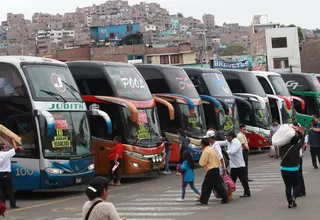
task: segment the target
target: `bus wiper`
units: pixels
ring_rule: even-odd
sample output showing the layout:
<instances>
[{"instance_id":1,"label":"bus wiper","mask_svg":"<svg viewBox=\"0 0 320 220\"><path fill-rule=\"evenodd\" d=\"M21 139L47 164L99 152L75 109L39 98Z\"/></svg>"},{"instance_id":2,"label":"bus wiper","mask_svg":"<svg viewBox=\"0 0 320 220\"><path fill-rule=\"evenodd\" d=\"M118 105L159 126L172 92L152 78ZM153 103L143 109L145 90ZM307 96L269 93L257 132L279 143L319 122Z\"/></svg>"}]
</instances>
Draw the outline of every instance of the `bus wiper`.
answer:
<instances>
[{"instance_id":1,"label":"bus wiper","mask_svg":"<svg viewBox=\"0 0 320 220\"><path fill-rule=\"evenodd\" d=\"M62 80L61 80L63 84L64 84L71 90L67 90L79 101L80 101L73 92L75 92L79 94L81 98L81 96L82 96L80 92L75 88L73 88L75 87L71 85Z\"/></svg>"},{"instance_id":2,"label":"bus wiper","mask_svg":"<svg viewBox=\"0 0 320 220\"><path fill-rule=\"evenodd\" d=\"M60 97L65 103L67 102L65 98L61 95L57 93L45 90L40 90L40 91L45 93L51 96L57 98L55 99L60 100L56 97Z\"/></svg>"}]
</instances>

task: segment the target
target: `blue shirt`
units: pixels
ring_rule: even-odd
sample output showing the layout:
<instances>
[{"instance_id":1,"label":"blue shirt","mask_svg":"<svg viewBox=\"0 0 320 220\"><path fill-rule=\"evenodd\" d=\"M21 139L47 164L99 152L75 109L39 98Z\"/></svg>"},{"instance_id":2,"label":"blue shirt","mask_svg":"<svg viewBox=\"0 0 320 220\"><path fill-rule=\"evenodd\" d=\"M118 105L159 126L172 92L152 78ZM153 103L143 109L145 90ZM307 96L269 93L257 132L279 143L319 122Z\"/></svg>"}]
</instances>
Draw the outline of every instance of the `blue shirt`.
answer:
<instances>
[{"instance_id":1,"label":"blue shirt","mask_svg":"<svg viewBox=\"0 0 320 220\"><path fill-rule=\"evenodd\" d=\"M181 171L185 172L183 174L184 182L193 182L195 179L194 173L192 168L189 165L187 161L184 161L181 166Z\"/></svg>"}]
</instances>

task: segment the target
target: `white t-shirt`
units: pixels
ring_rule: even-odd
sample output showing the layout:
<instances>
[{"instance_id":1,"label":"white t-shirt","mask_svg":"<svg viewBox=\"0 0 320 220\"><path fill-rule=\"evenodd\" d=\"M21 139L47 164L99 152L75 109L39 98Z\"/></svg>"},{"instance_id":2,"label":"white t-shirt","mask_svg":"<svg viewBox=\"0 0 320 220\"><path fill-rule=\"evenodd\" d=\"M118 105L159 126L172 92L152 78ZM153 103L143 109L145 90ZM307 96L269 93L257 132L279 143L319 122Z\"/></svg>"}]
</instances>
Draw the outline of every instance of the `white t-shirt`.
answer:
<instances>
[{"instance_id":1,"label":"white t-shirt","mask_svg":"<svg viewBox=\"0 0 320 220\"><path fill-rule=\"evenodd\" d=\"M217 153L219 157L220 160L220 162L222 158L223 160L223 155L222 153L221 146L216 142L213 144L210 143L210 147L212 147ZM219 167L220 173L221 176L223 174L222 170L222 166L221 162Z\"/></svg>"},{"instance_id":2,"label":"white t-shirt","mask_svg":"<svg viewBox=\"0 0 320 220\"><path fill-rule=\"evenodd\" d=\"M103 202L98 203L93 209L89 217L89 220L121 220L121 219L115 207L112 203L103 201ZM83 211L82 218L84 220L87 213L91 207L96 201L100 200L102 199L94 199L94 200L86 202L83 207Z\"/></svg>"},{"instance_id":3,"label":"white t-shirt","mask_svg":"<svg viewBox=\"0 0 320 220\"><path fill-rule=\"evenodd\" d=\"M243 156L242 147L241 143L240 142L237 138L235 138L230 142L226 141L228 140L222 141L216 141L222 146L228 146L227 154L228 152L230 159L230 168L237 168L246 167L245 164Z\"/></svg>"}]
</instances>

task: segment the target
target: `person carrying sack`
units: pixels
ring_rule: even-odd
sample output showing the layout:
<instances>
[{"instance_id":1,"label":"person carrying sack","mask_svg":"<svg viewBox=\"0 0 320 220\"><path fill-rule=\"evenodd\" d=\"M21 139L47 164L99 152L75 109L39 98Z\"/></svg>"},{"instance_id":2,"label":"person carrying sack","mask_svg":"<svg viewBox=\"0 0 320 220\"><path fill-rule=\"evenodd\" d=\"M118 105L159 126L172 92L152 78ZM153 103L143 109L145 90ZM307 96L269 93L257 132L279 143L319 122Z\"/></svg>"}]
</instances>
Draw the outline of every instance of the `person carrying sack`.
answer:
<instances>
[{"instance_id":1,"label":"person carrying sack","mask_svg":"<svg viewBox=\"0 0 320 220\"><path fill-rule=\"evenodd\" d=\"M279 148L281 160L280 168L282 176L285 186L285 192L288 204L288 208L293 208L297 207L296 198L300 191L300 172L299 174L300 162L299 164L300 157L299 144L303 141L298 133L294 129L294 128L286 124L280 127L277 132L273 135L272 140L273 144Z\"/></svg>"}]
</instances>

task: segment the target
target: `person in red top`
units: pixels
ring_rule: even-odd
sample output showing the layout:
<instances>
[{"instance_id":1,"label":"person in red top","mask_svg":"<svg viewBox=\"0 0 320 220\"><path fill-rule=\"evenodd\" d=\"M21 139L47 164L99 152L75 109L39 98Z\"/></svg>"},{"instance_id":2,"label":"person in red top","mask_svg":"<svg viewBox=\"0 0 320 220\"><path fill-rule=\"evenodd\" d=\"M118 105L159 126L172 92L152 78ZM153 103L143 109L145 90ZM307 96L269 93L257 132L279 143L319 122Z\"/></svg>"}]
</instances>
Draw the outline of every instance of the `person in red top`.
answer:
<instances>
[{"instance_id":1,"label":"person in red top","mask_svg":"<svg viewBox=\"0 0 320 220\"><path fill-rule=\"evenodd\" d=\"M110 185L115 185L120 186L121 184L120 179L122 178L120 177L121 171L121 167L123 155L123 145L121 142L121 137L117 136L113 139L113 140L115 144L113 148L111 149L109 154L108 159L110 163L110 168L109 172L110 180ZM113 171L113 167L118 163L119 163L118 167Z\"/></svg>"}]
</instances>

